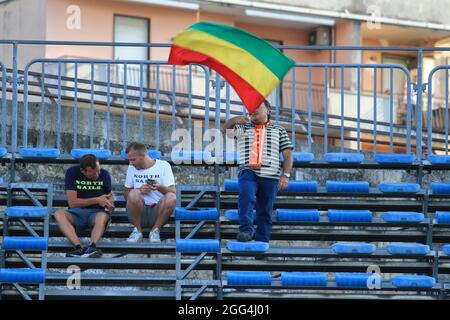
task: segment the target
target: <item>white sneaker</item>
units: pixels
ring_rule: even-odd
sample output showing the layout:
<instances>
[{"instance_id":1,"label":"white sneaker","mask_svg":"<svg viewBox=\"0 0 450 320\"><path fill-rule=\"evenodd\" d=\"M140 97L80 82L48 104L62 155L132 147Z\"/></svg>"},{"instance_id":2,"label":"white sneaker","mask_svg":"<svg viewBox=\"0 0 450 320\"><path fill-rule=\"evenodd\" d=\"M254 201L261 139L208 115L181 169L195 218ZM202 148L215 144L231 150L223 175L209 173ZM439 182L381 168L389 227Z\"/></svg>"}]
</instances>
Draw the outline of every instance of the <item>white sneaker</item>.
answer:
<instances>
[{"instance_id":1,"label":"white sneaker","mask_svg":"<svg viewBox=\"0 0 450 320\"><path fill-rule=\"evenodd\" d=\"M161 242L160 235L160 230L157 228L156 228L150 232L149 235L149 241L152 243L159 243Z\"/></svg>"},{"instance_id":2,"label":"white sneaker","mask_svg":"<svg viewBox=\"0 0 450 320\"><path fill-rule=\"evenodd\" d=\"M136 243L142 241L143 237L143 236L142 232L138 231L139 230L135 227L131 233L126 241L132 243Z\"/></svg>"}]
</instances>

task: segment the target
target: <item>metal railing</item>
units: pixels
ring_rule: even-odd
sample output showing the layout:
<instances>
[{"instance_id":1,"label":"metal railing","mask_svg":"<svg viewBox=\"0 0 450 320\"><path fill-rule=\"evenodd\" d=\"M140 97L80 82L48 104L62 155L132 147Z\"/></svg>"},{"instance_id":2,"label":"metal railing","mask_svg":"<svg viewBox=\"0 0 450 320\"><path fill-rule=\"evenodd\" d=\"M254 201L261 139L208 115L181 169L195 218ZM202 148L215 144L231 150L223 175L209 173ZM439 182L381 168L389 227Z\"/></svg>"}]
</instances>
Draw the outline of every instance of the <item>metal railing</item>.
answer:
<instances>
[{"instance_id":1,"label":"metal railing","mask_svg":"<svg viewBox=\"0 0 450 320\"><path fill-rule=\"evenodd\" d=\"M168 44L104 43L44 41L5 41L0 44L12 47L12 68L8 72L4 64L0 64L2 80L2 145L7 146L14 158L19 146L68 148L67 137L72 136L70 148L89 147L112 149L117 155L130 140L151 141L155 149L161 149L162 122L170 122L170 133L184 126L191 137L200 124L203 135L209 127L219 128L222 122L232 116L246 113L241 102L228 83L207 68L196 65L182 67L169 65L164 61L147 61L65 58L56 59L40 58L26 62L23 73L18 67L19 49L25 46L49 45L98 47L113 46L168 48ZM311 150L313 144L323 144L324 153L333 148L342 152L346 149L358 151L416 153L419 162L424 152L428 154L448 149L448 124L434 125L442 114L435 106L438 98L432 94L433 73L447 66L438 66L429 76L428 82L422 81L422 56L425 51L450 51L450 48L387 47L339 47L279 46L287 52L291 50L403 51L416 52L418 57L418 80L414 87L417 93L428 89L426 102L419 96L414 110L411 109L411 90L402 95L394 92L393 84L398 74L405 78L407 89L412 85L410 73L403 65L383 64L320 63L298 63L273 94L274 118L288 129L298 150L303 149L301 141L305 141L306 148ZM379 93L379 70L387 70L382 74L389 77L389 92ZM370 70L372 89L363 83L362 70ZM406 119L401 119L400 105L406 104ZM437 103L447 110L448 98ZM355 86L349 85L347 77L351 72ZM204 148L209 141L203 136L200 148ZM427 149L422 148L423 137L427 142ZM9 109L12 118L5 116ZM6 101L8 91L11 102ZM421 118L422 110L428 114Z\"/></svg>"}]
</instances>

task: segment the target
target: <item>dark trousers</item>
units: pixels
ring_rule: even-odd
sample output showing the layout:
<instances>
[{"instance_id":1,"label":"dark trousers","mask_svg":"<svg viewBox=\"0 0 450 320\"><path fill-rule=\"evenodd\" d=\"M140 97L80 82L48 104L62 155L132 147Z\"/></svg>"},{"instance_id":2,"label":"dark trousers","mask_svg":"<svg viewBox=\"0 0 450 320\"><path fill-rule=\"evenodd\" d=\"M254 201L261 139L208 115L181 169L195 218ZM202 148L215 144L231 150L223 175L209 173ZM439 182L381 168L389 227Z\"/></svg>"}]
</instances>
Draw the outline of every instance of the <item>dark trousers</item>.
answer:
<instances>
[{"instance_id":1,"label":"dark trousers","mask_svg":"<svg viewBox=\"0 0 450 320\"><path fill-rule=\"evenodd\" d=\"M271 220L273 207L278 189L278 180L258 177L252 170L245 170L240 173L238 181L239 193L238 208L241 232L247 232L253 235L254 233L254 229L253 222L251 218L253 209L256 209L256 222L257 226L256 235L256 241L269 242L271 233L272 222Z\"/></svg>"}]
</instances>

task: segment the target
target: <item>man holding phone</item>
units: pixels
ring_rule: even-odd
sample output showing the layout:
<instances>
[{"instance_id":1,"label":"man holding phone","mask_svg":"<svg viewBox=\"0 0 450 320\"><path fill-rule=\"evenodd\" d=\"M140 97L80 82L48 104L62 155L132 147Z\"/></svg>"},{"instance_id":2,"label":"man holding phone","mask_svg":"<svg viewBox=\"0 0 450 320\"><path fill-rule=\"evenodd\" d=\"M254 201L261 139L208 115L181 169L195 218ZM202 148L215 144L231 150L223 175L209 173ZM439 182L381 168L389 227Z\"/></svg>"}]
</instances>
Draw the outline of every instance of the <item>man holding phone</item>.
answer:
<instances>
[{"instance_id":1,"label":"man holding phone","mask_svg":"<svg viewBox=\"0 0 450 320\"><path fill-rule=\"evenodd\" d=\"M133 142L126 149L129 165L126 178L124 194L127 204L127 211L130 222L135 226L127 241L132 243L142 241L143 237L142 228L150 228L149 241L153 243L160 243L160 229L166 224L176 205L175 186L174 178L170 164L166 161L150 158L145 145L141 143Z\"/></svg>"}]
</instances>

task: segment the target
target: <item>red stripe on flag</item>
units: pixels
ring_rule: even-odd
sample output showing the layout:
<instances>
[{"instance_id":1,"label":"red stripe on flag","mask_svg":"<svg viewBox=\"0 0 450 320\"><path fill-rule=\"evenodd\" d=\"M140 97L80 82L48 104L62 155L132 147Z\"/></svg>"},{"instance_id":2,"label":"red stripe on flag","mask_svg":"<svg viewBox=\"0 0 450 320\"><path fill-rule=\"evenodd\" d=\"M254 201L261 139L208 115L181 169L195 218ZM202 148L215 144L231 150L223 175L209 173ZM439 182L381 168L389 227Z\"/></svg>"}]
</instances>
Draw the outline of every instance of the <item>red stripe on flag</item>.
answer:
<instances>
[{"instance_id":1,"label":"red stripe on flag","mask_svg":"<svg viewBox=\"0 0 450 320\"><path fill-rule=\"evenodd\" d=\"M263 96L247 82L237 74L222 63L215 59L201 53L174 45L172 45L168 61L170 64L181 65L186 65L190 63L196 63L208 66L223 76L234 89L241 99L246 108L251 115L264 101L265 97Z\"/></svg>"}]
</instances>

